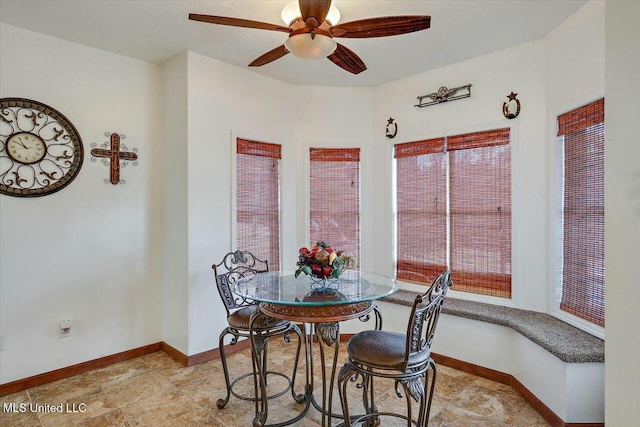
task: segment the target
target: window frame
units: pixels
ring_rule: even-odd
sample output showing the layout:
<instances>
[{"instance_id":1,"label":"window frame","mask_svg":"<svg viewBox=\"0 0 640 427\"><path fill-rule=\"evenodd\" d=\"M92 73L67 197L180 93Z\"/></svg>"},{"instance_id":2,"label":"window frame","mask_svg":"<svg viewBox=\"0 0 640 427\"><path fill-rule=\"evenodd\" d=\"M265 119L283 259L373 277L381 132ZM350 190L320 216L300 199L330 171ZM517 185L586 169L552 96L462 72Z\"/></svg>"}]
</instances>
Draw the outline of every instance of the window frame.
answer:
<instances>
[{"instance_id":1,"label":"window frame","mask_svg":"<svg viewBox=\"0 0 640 427\"><path fill-rule=\"evenodd\" d=\"M548 135L552 145L550 152L550 173L552 180L550 187L550 196L549 221L550 225L549 252L549 268L550 274L548 296L547 302L549 314L563 321L602 339L605 339L605 328L561 309L563 278L563 239L564 179L564 143L558 133L558 117L566 113L605 98L604 94L597 94L567 105L562 106L556 110L549 113L549 119L551 124ZM606 142L606 118L605 120L605 144Z\"/></svg>"},{"instance_id":2,"label":"window frame","mask_svg":"<svg viewBox=\"0 0 640 427\"><path fill-rule=\"evenodd\" d=\"M448 196L448 217L450 230L448 246L449 267L453 274L464 275L463 267L464 257L461 252L475 247L475 251L489 253L492 247L498 255L480 257L477 261L481 263L486 262L501 271L508 266L508 272L493 271L489 272L471 271L467 272L473 281L480 282L480 286L470 284L467 292L493 296L508 299L512 299L512 239L513 205L512 198L513 188L511 180L512 172L512 153L510 127L505 127L477 132L471 132L460 135L451 135L447 138ZM477 194L484 194L491 206L483 205L488 215L490 229L501 235L503 229L509 233L505 238L489 238L486 242L487 246L480 249L465 237L465 224L469 223L463 219L468 213L473 213L476 225L481 219L480 212L467 202ZM492 233L482 226L471 225L470 231L477 239L484 239L485 235ZM487 191L469 180L469 173L483 183L488 185L493 191ZM487 157L500 159L498 166L485 169ZM477 155L481 156L483 164L478 167L469 161ZM467 166L462 168L462 176L453 177L461 160ZM485 143L480 146L473 142L469 143L470 135L474 140L479 139ZM493 200L494 192L501 187L499 200ZM478 168L492 179L486 179L483 173L479 173ZM467 184L478 193L467 190ZM478 199L478 205L485 203L484 199ZM503 227L503 221L508 221L508 227ZM460 246L455 245L461 240L465 243ZM454 236L454 227L457 223L456 230ZM504 218L502 211L507 212ZM503 258L509 260L505 264ZM458 206L454 211L456 201ZM497 203L498 209L494 210Z\"/></svg>"},{"instance_id":3,"label":"window frame","mask_svg":"<svg viewBox=\"0 0 640 427\"><path fill-rule=\"evenodd\" d=\"M263 137L254 135L248 135L232 131L230 144L231 186L230 190L231 194L230 213L231 224L230 229L230 248L236 249L238 239L237 214L237 142L238 139L260 142L261 143L280 145L282 156L284 155L284 144L277 142L273 142L273 139ZM275 265L269 259L269 270L281 270L283 263L283 214L282 210L283 202L282 182L283 174L283 158L279 159L278 180L278 203L279 207L278 224L279 231L278 235L279 243L278 247L279 257L279 264ZM258 254L254 254L259 258L262 257Z\"/></svg>"},{"instance_id":4,"label":"window frame","mask_svg":"<svg viewBox=\"0 0 640 427\"><path fill-rule=\"evenodd\" d=\"M303 231L301 235L305 238L301 246L308 246L317 243L311 241L310 233L311 213L311 184L310 180L311 166L310 151L312 148L323 149L358 149L360 153L359 168L359 192L360 196L359 209L359 259L356 260L358 270L367 270L366 263L367 265L366 257L369 252L365 249L366 233L363 233L366 219L363 214L365 210L364 206L368 203L365 199L364 192L367 187L363 188L362 183L365 173L368 151L363 143L346 141L342 142L328 141L307 142L301 149L304 157L303 178L305 184L304 189L304 206ZM326 242L337 250L341 250L343 248L336 248L335 244L331 242Z\"/></svg>"},{"instance_id":5,"label":"window frame","mask_svg":"<svg viewBox=\"0 0 640 427\"><path fill-rule=\"evenodd\" d=\"M452 287L448 292L452 298L508 307L518 307L522 292L520 286L523 264L520 259L521 234L519 230L520 224L522 197L521 193L522 181L522 165L524 161L521 157L521 151L519 141L519 125L517 120L500 120L496 121L464 125L422 134L404 141L396 141L393 145L401 143L434 139L458 135L509 128L510 132L511 164L511 297L509 298L459 291ZM394 150L392 146L390 150L391 170L392 205L391 220L391 232L392 256L393 260L392 275L396 278L397 255L397 221L398 217L397 204L397 166L393 154ZM423 292L426 285L398 280L400 288L414 292ZM450 222L447 221L447 260L448 266L450 261ZM447 167L447 195L449 192L449 167ZM449 215L449 200L447 196L447 215Z\"/></svg>"}]
</instances>

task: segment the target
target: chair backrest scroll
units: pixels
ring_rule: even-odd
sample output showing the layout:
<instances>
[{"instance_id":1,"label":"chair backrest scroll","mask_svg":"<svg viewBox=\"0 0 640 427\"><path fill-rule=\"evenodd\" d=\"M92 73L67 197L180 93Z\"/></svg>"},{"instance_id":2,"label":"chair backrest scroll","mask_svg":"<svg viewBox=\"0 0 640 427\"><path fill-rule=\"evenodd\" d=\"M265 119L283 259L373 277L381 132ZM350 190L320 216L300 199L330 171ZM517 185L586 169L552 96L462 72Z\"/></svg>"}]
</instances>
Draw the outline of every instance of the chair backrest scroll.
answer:
<instances>
[{"instance_id":1,"label":"chair backrest scroll","mask_svg":"<svg viewBox=\"0 0 640 427\"><path fill-rule=\"evenodd\" d=\"M447 270L436 278L425 293L417 296L414 302L408 324L405 358L403 370L406 370L413 356L423 352L430 352L431 345L434 337L437 324L442 307L447 291L452 284L450 271Z\"/></svg>"},{"instance_id":2,"label":"chair backrest scroll","mask_svg":"<svg viewBox=\"0 0 640 427\"><path fill-rule=\"evenodd\" d=\"M248 251L236 250L225 255L220 263L212 265L217 288L227 312L227 317L231 311L244 306L250 305L254 303L232 293L231 288L235 283L239 279L256 274L269 271L268 261L256 258L252 253Z\"/></svg>"}]
</instances>

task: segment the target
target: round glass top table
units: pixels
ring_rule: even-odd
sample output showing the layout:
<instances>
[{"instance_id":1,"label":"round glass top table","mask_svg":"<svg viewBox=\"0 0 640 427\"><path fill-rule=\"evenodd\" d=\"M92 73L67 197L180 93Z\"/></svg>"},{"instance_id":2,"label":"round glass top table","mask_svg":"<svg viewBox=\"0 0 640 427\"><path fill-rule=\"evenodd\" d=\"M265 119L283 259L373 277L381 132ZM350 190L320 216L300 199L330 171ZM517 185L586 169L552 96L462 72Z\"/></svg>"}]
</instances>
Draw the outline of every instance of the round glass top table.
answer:
<instances>
[{"instance_id":1,"label":"round glass top table","mask_svg":"<svg viewBox=\"0 0 640 427\"><path fill-rule=\"evenodd\" d=\"M372 301L392 294L398 289L397 282L393 279L376 274L347 270L338 279L320 280L302 274L296 279L293 271L273 271L258 274L239 280L232 289L235 294L247 299L260 302L261 311L272 317L301 322L334 322L362 316L366 310L372 306Z\"/></svg>"},{"instance_id":2,"label":"round glass top table","mask_svg":"<svg viewBox=\"0 0 640 427\"><path fill-rule=\"evenodd\" d=\"M244 299L259 302L259 309L251 320L252 325L257 317L264 315L277 319L282 319L310 325L310 334L304 327L307 381L305 388L305 399L306 405L302 412L290 420L274 424L280 426L296 423L305 415L311 404L322 413L322 427L332 426L332 417L341 418L341 414L332 414L332 399L340 341L339 322L346 320L358 318L363 321L368 320L371 311L375 311L376 329L381 327L381 317L374 301L392 294L398 289L397 282L393 279L377 274L347 270L336 280L319 280L302 274L296 279L293 271L275 271L260 273L238 280L232 287L232 292ZM258 372L262 397L256 400L256 416L252 426L265 426L268 412L268 401L266 393L266 381L264 372ZM322 394L321 405L316 402L314 395L313 372L313 347L315 341L319 346L321 360L320 367L322 378ZM261 371L260 354L261 346L252 341L252 353L255 368ZM333 348L333 361L330 375L326 375L325 346ZM318 339L314 340L314 334Z\"/></svg>"}]
</instances>

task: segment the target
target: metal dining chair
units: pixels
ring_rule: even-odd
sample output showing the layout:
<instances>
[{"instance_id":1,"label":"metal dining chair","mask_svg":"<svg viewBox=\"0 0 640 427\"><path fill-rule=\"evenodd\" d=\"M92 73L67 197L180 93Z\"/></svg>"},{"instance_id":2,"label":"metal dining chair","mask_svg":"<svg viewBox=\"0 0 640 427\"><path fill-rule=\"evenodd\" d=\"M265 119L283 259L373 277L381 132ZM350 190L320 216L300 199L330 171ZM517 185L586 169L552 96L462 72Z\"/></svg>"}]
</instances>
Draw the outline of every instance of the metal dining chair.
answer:
<instances>
[{"instance_id":1,"label":"metal dining chair","mask_svg":"<svg viewBox=\"0 0 640 427\"><path fill-rule=\"evenodd\" d=\"M217 401L217 407L221 409L225 407L229 401L231 394L242 400L256 401L257 388L256 367L250 372L245 373L231 380L229 375L224 342L228 334L232 337L229 345L234 345L242 338L251 339L260 346L260 366L266 374L265 379L270 375L280 376L285 379L288 385L278 393L268 396L269 399L281 396L290 390L295 400L300 401L301 397L294 392L295 377L303 338L299 327L290 321L276 319L263 315L258 315L259 309L257 304L253 301L248 300L232 293L231 288L239 279L253 275L270 271L268 261L256 258L250 251L236 250L225 255L221 262L212 266L218 291L226 309L228 326L221 333L219 337L219 346L220 354L226 386L226 397ZM280 335L286 342L290 342L290 335L291 331L298 336L295 360L291 376L278 372L267 370L267 338ZM251 396L244 396L235 392L233 388L236 383L249 376L254 376L254 388L255 394ZM252 338L249 324L255 316Z\"/></svg>"},{"instance_id":2,"label":"metal dining chair","mask_svg":"<svg viewBox=\"0 0 640 427\"><path fill-rule=\"evenodd\" d=\"M407 327L406 334L376 330L361 331L350 339L347 345L348 359L339 372L338 387L346 426L361 423L372 426L378 424L380 415L405 419L408 426L415 425L421 427L427 425L436 381L436 366L431 356L431 346L444 299L449 288L452 284L450 271L446 271L436 278L425 293L417 295L413 304ZM406 398L407 414L379 412L374 400L374 377L394 379L395 395ZM362 390L363 403L366 413L360 416L350 417L347 396L347 384L355 381ZM412 418L411 398L420 403L417 421ZM428 371L432 372L430 384Z\"/></svg>"}]
</instances>

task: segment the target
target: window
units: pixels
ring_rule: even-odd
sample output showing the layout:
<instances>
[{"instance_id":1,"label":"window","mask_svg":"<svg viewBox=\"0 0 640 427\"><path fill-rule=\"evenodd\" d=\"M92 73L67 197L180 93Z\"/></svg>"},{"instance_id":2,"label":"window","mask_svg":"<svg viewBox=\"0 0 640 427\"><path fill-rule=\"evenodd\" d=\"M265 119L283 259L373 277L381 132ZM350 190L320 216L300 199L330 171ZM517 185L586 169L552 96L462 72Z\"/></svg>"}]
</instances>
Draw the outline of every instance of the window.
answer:
<instances>
[{"instance_id":1,"label":"window","mask_svg":"<svg viewBox=\"0 0 640 427\"><path fill-rule=\"evenodd\" d=\"M279 269L280 265L279 252L280 243L279 238L280 207L279 200L279 161L281 157L281 145L246 140L237 138L236 194L237 248L250 251L258 258L268 260L271 269Z\"/></svg>"},{"instance_id":2,"label":"window","mask_svg":"<svg viewBox=\"0 0 640 427\"><path fill-rule=\"evenodd\" d=\"M397 195L397 279L428 284L449 265L457 290L502 297L511 297L511 183L510 128L500 129L395 145Z\"/></svg>"},{"instance_id":3,"label":"window","mask_svg":"<svg viewBox=\"0 0 640 427\"><path fill-rule=\"evenodd\" d=\"M450 268L456 284L456 290L509 298L511 297L511 180L510 131L509 128L448 137L447 147L449 154L450 176Z\"/></svg>"},{"instance_id":4,"label":"window","mask_svg":"<svg viewBox=\"0 0 640 427\"><path fill-rule=\"evenodd\" d=\"M360 148L310 148L310 244L314 244L319 241L323 241L336 250L342 250L353 253L358 261L360 257Z\"/></svg>"},{"instance_id":5,"label":"window","mask_svg":"<svg viewBox=\"0 0 640 427\"><path fill-rule=\"evenodd\" d=\"M444 138L395 145L397 195L397 279L420 283L431 283L436 276L447 268L447 211L446 188L446 155L444 151Z\"/></svg>"},{"instance_id":6,"label":"window","mask_svg":"<svg viewBox=\"0 0 640 427\"><path fill-rule=\"evenodd\" d=\"M560 309L596 324L604 327L605 280L604 261L604 98L566 113L558 117L558 135L563 148L563 178L562 287Z\"/></svg>"}]
</instances>

